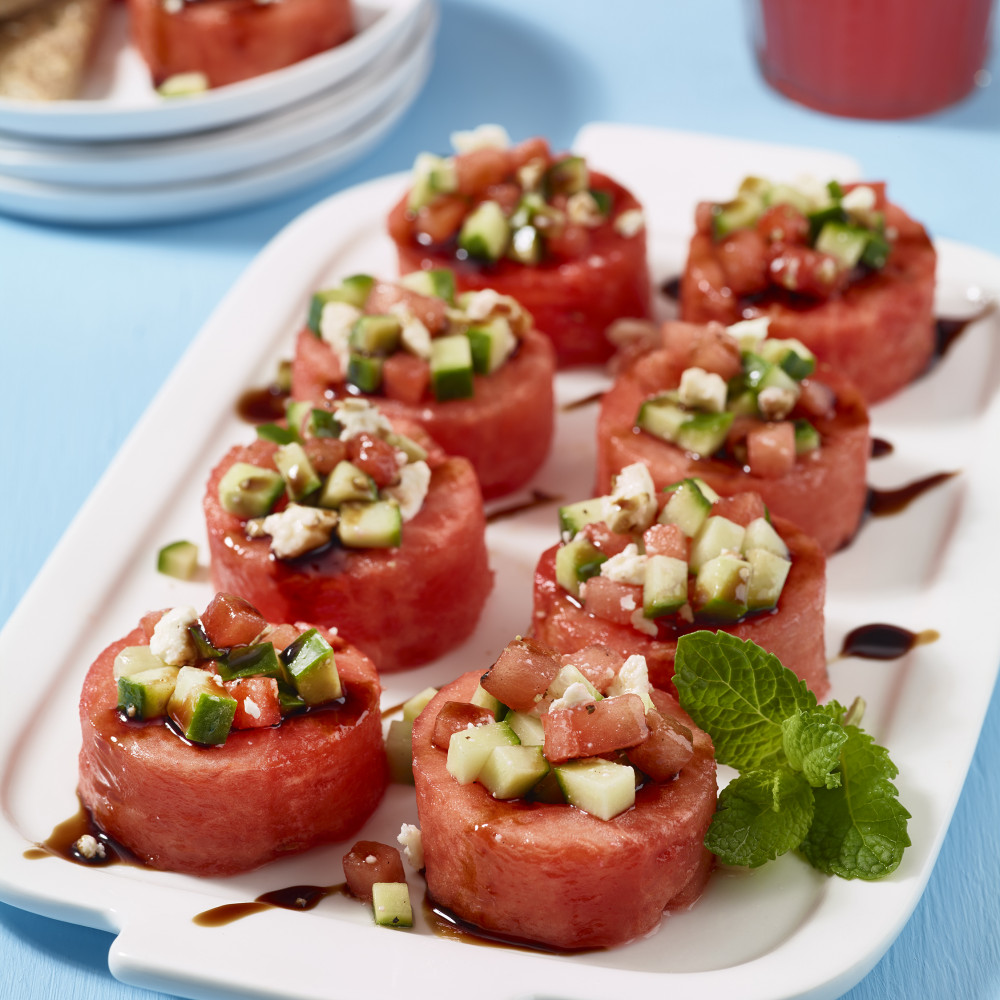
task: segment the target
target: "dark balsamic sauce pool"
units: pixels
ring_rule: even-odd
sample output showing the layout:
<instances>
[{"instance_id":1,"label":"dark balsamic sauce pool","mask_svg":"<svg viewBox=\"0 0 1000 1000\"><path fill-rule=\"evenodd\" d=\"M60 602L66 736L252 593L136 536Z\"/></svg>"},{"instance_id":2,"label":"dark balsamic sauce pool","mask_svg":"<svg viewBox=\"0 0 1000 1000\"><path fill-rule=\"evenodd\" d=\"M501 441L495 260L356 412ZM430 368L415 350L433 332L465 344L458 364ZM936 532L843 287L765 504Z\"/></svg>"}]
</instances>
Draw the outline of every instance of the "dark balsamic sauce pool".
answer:
<instances>
[{"instance_id":1,"label":"dark balsamic sauce pool","mask_svg":"<svg viewBox=\"0 0 1000 1000\"><path fill-rule=\"evenodd\" d=\"M266 386L247 390L238 397L236 405L236 413L241 420L253 424L267 423L282 419L285 415L285 404L291 394L277 385L273 384Z\"/></svg>"},{"instance_id":2,"label":"dark balsamic sauce pool","mask_svg":"<svg viewBox=\"0 0 1000 1000\"><path fill-rule=\"evenodd\" d=\"M326 886L312 885L296 885L260 894L253 902L244 902L221 905L199 913L192 919L195 924L206 927L216 927L223 926L263 910L277 908L296 911L312 910L323 899L333 895L350 896L345 882Z\"/></svg>"},{"instance_id":3,"label":"dark balsamic sauce pool","mask_svg":"<svg viewBox=\"0 0 1000 1000\"><path fill-rule=\"evenodd\" d=\"M954 471L936 473L909 483L895 489L885 490L874 489L869 487L866 507L869 514L876 517L893 515L902 512L916 499L957 475Z\"/></svg>"},{"instance_id":4,"label":"dark balsamic sauce pool","mask_svg":"<svg viewBox=\"0 0 1000 1000\"><path fill-rule=\"evenodd\" d=\"M33 860L49 857L55 857L88 867L104 867L120 864L142 867L142 863L125 848L99 829L78 799L78 811L72 816L55 826L47 839L24 852L23 857ZM84 856L76 846L81 837L90 835L103 849L103 853L91 858Z\"/></svg>"},{"instance_id":5,"label":"dark balsamic sauce pool","mask_svg":"<svg viewBox=\"0 0 1000 1000\"><path fill-rule=\"evenodd\" d=\"M844 637L839 656L844 657L853 657L877 660L889 660L901 657L918 645L929 644L938 640L941 636L936 630L926 629L919 632L913 632L902 627L883 623L872 623L854 629Z\"/></svg>"}]
</instances>

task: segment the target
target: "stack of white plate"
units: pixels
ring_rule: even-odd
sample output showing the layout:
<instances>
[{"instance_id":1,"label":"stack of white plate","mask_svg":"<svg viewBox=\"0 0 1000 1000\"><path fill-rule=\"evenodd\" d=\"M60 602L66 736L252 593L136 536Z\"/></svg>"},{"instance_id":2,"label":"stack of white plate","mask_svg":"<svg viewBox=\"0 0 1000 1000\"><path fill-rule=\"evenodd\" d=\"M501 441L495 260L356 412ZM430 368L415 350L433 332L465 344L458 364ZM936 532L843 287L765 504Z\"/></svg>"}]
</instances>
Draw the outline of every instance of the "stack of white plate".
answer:
<instances>
[{"instance_id":1,"label":"stack of white plate","mask_svg":"<svg viewBox=\"0 0 1000 1000\"><path fill-rule=\"evenodd\" d=\"M172 220L231 209L292 191L360 158L389 131L419 93L431 66L437 17L433 0L357 0L355 7L358 33L344 44L291 67L192 97L163 99L153 90L144 64L128 42L124 9L115 5L79 100L41 103L0 99L0 211L41 220L96 224L119 224Z\"/></svg>"}]
</instances>

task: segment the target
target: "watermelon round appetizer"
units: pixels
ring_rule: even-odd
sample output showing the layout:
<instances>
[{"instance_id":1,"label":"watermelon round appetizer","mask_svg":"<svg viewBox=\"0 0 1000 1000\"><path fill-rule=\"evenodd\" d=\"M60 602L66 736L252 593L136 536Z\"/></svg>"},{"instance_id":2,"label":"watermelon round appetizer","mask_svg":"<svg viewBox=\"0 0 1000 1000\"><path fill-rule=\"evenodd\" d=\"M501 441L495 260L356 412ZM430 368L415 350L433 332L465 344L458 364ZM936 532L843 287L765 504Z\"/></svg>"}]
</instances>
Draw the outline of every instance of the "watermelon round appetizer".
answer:
<instances>
[{"instance_id":1,"label":"watermelon round appetizer","mask_svg":"<svg viewBox=\"0 0 1000 1000\"><path fill-rule=\"evenodd\" d=\"M866 511L867 495L866 471L871 449L867 409L859 390L827 365L818 365L811 351L798 340L768 336L768 319L743 322L724 329L720 324L665 323L658 335L659 346L630 363L603 397L598 424L597 489L606 489L616 472L638 461L646 464L659 490L690 477L700 478L723 497L746 491L758 493L771 512L793 522L818 541L828 555L852 540Z\"/></svg>"},{"instance_id":2,"label":"watermelon round appetizer","mask_svg":"<svg viewBox=\"0 0 1000 1000\"><path fill-rule=\"evenodd\" d=\"M232 448L212 472L203 502L208 531L212 577L216 587L244 596L272 621L312 621L332 628L371 657L381 672L427 663L456 647L472 633L493 583L485 542L485 519L476 474L467 459L447 457L416 428L407 428L414 437L402 434L364 399L347 399L329 411L297 403L290 404L288 425L261 425L255 442Z\"/></svg>"},{"instance_id":3,"label":"watermelon round appetizer","mask_svg":"<svg viewBox=\"0 0 1000 1000\"><path fill-rule=\"evenodd\" d=\"M338 636L312 625L272 625L241 598L219 593L201 616L191 607L148 614L137 628L105 649L92 664L85 679L79 708L83 739L79 760L79 797L99 827L145 863L159 869L210 876L235 874L323 843L344 839L357 832L379 803L388 780L379 709L380 685L373 663Z\"/></svg>"},{"instance_id":4,"label":"watermelon round appetizer","mask_svg":"<svg viewBox=\"0 0 1000 1000\"><path fill-rule=\"evenodd\" d=\"M645 658L650 679L657 688L671 689L677 640L686 633L703 629L723 630L741 639L750 639L779 658L822 699L829 691L824 639L825 555L816 542L788 521L769 517L759 495L746 493L720 498L704 480L687 478L665 493L657 490L646 466L638 462L618 474L611 493L559 508L563 541L542 553L535 572L532 635L542 643L567 654L600 643L623 655L640 654Z\"/></svg>"},{"instance_id":5,"label":"watermelon round appetizer","mask_svg":"<svg viewBox=\"0 0 1000 1000\"><path fill-rule=\"evenodd\" d=\"M549 453L554 427L554 355L549 339L534 329L530 315L513 299L489 289L456 295L453 272L446 270L414 272L397 283L379 282L367 275L354 275L313 295L308 323L298 336L292 368L292 397L330 408L346 396L371 398L390 419L404 418L420 424L448 454L467 458L474 465L485 499L504 495L524 485L537 471Z\"/></svg>"},{"instance_id":6,"label":"watermelon round appetizer","mask_svg":"<svg viewBox=\"0 0 1000 1000\"><path fill-rule=\"evenodd\" d=\"M348 39L355 32L351 0L281 0L265 3L254 0L128 0L131 40L148 66L154 85L189 74L201 74L207 87L219 87L279 69L329 49Z\"/></svg>"},{"instance_id":7,"label":"watermelon round appetizer","mask_svg":"<svg viewBox=\"0 0 1000 1000\"><path fill-rule=\"evenodd\" d=\"M856 384L869 404L887 398L919 376L930 364L936 347L934 309L936 253L924 227L886 199L884 183L793 187L748 177L733 201L725 204L701 203L696 214L696 227L681 284L681 318L694 322L718 321L727 324L764 315L770 319L772 336L797 338L822 360Z\"/></svg>"},{"instance_id":8,"label":"watermelon round appetizer","mask_svg":"<svg viewBox=\"0 0 1000 1000\"><path fill-rule=\"evenodd\" d=\"M552 340L560 367L603 363L613 352L604 332L616 318L649 316L650 290L642 209L632 194L615 181L589 169L583 157L553 154L545 140L534 138L510 148L504 131L484 127L456 138L459 155L444 158L422 153L415 163L412 188L391 211L387 225L398 250L400 272L453 267L460 290L475 291L490 288L514 298L533 315L536 327Z\"/></svg>"},{"instance_id":9,"label":"watermelon round appetizer","mask_svg":"<svg viewBox=\"0 0 1000 1000\"><path fill-rule=\"evenodd\" d=\"M556 949L604 948L627 942L655 930L665 910L687 906L698 898L710 873L713 858L702 843L716 805L716 769L710 737L696 727L670 694L650 687L641 656L625 658L599 646L567 658L530 640L514 640L486 675L470 672L443 688L416 720L413 733L413 766L428 896L434 905L491 934ZM496 715L476 726L452 723L471 703L489 703Z\"/></svg>"}]
</instances>

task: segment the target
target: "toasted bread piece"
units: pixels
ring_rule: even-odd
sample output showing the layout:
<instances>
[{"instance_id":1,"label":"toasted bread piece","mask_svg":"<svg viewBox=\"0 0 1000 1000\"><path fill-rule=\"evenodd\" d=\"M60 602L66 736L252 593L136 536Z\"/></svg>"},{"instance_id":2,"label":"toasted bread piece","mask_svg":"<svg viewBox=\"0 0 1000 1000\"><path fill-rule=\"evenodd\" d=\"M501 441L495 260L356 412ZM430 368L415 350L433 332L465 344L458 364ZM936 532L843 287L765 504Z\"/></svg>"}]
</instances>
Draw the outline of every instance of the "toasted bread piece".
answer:
<instances>
[{"instance_id":1,"label":"toasted bread piece","mask_svg":"<svg viewBox=\"0 0 1000 1000\"><path fill-rule=\"evenodd\" d=\"M28 100L60 100L72 98L78 91L92 44L100 25L108 0L49 0L44 4L17 17L0 22L0 96Z\"/></svg>"}]
</instances>

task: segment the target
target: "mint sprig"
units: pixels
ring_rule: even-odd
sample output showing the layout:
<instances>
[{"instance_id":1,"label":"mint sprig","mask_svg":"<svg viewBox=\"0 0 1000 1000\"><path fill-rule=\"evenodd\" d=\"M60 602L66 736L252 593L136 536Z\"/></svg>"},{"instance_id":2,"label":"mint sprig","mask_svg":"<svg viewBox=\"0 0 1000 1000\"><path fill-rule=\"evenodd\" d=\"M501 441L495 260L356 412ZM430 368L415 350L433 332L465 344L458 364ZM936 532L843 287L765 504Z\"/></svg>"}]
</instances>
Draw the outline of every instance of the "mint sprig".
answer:
<instances>
[{"instance_id":1,"label":"mint sprig","mask_svg":"<svg viewBox=\"0 0 1000 1000\"><path fill-rule=\"evenodd\" d=\"M674 680L684 709L714 740L717 760L742 772L724 790L704 843L726 863L754 867L796 848L818 870L845 878L878 879L894 871L910 841L906 831L907 810L899 803L893 780L899 772L885 751L857 726L845 723L846 709L835 701L819 707L812 692L772 654L728 634L703 631L684 636L678 641Z\"/></svg>"}]
</instances>

